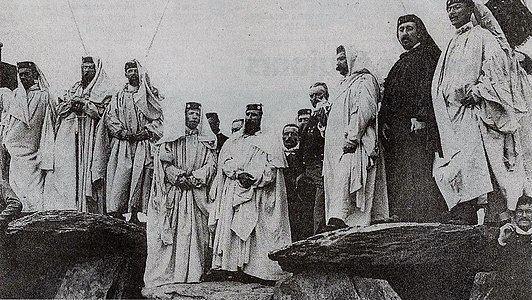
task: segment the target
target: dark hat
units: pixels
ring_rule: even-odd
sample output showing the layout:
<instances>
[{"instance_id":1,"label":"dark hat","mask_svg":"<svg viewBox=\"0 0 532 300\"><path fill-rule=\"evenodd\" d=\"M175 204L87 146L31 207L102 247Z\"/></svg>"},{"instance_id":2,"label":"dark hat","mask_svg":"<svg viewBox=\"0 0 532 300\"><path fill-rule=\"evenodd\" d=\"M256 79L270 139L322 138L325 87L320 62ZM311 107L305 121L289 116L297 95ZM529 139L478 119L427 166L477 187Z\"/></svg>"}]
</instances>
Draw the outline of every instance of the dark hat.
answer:
<instances>
[{"instance_id":1,"label":"dark hat","mask_svg":"<svg viewBox=\"0 0 532 300\"><path fill-rule=\"evenodd\" d=\"M420 20L417 16L412 14L407 14L409 15L404 15L399 17L397 22L397 26L398 26L404 23L409 22L413 22L417 24Z\"/></svg>"},{"instance_id":2,"label":"dark hat","mask_svg":"<svg viewBox=\"0 0 532 300\"><path fill-rule=\"evenodd\" d=\"M246 111L249 110L258 110L262 112L262 104L248 104L246 107Z\"/></svg>"},{"instance_id":3,"label":"dark hat","mask_svg":"<svg viewBox=\"0 0 532 300\"><path fill-rule=\"evenodd\" d=\"M307 108L303 109L298 110L298 116L303 115L310 115L312 112L312 110Z\"/></svg>"},{"instance_id":4,"label":"dark hat","mask_svg":"<svg viewBox=\"0 0 532 300\"><path fill-rule=\"evenodd\" d=\"M218 114L215 112L209 112L205 114L207 115L206 116L208 119L213 118L217 120L219 120Z\"/></svg>"},{"instance_id":5,"label":"dark hat","mask_svg":"<svg viewBox=\"0 0 532 300\"><path fill-rule=\"evenodd\" d=\"M17 62L17 65L18 69L24 68L28 68L36 72L37 71L35 63L30 61L24 61L20 62Z\"/></svg>"},{"instance_id":6,"label":"dark hat","mask_svg":"<svg viewBox=\"0 0 532 300\"><path fill-rule=\"evenodd\" d=\"M93 59L93 57L89 56L85 56L87 57L82 57L82 63L90 63L94 64L95 63Z\"/></svg>"},{"instance_id":7,"label":"dark hat","mask_svg":"<svg viewBox=\"0 0 532 300\"><path fill-rule=\"evenodd\" d=\"M187 110L190 109L201 109L201 104L196 102L187 102L186 105L185 109Z\"/></svg>"},{"instance_id":8,"label":"dark hat","mask_svg":"<svg viewBox=\"0 0 532 300\"><path fill-rule=\"evenodd\" d=\"M126 71L131 68L138 68L137 65L138 64L134 61L129 61L125 63L125 71Z\"/></svg>"},{"instance_id":9,"label":"dark hat","mask_svg":"<svg viewBox=\"0 0 532 300\"><path fill-rule=\"evenodd\" d=\"M473 6L474 4L473 0L447 0L447 2L446 6L448 7L453 4L460 3L461 3L465 4L469 6Z\"/></svg>"}]
</instances>

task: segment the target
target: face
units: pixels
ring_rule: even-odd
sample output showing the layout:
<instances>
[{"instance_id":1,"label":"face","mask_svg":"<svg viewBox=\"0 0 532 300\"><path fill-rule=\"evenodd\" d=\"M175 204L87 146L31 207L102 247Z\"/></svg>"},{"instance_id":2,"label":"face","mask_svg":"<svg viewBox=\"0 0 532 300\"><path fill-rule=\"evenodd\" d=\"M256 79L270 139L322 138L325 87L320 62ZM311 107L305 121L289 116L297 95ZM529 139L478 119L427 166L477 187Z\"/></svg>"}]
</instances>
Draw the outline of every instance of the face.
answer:
<instances>
[{"instance_id":1,"label":"face","mask_svg":"<svg viewBox=\"0 0 532 300\"><path fill-rule=\"evenodd\" d=\"M258 110L247 110L246 113L245 121L244 126L244 132L248 134L253 134L258 131L259 131L261 126L262 112Z\"/></svg>"},{"instance_id":2,"label":"face","mask_svg":"<svg viewBox=\"0 0 532 300\"><path fill-rule=\"evenodd\" d=\"M202 112L198 109L187 109L185 113L185 125L190 129L196 129L200 121L201 113Z\"/></svg>"},{"instance_id":3,"label":"face","mask_svg":"<svg viewBox=\"0 0 532 300\"><path fill-rule=\"evenodd\" d=\"M96 72L96 67L94 63L82 63L81 69L82 81L82 82L87 84L90 83L95 76Z\"/></svg>"},{"instance_id":4,"label":"face","mask_svg":"<svg viewBox=\"0 0 532 300\"><path fill-rule=\"evenodd\" d=\"M309 114L302 114L304 115L299 115L297 120L298 125L300 128L308 123L310 116Z\"/></svg>"},{"instance_id":5,"label":"face","mask_svg":"<svg viewBox=\"0 0 532 300\"><path fill-rule=\"evenodd\" d=\"M348 73L348 65L347 61L346 54L345 52L340 52L337 56L337 65L336 69L342 76L346 76Z\"/></svg>"},{"instance_id":6,"label":"face","mask_svg":"<svg viewBox=\"0 0 532 300\"><path fill-rule=\"evenodd\" d=\"M290 126L284 128L282 136L284 146L288 149L290 149L296 146L299 142L299 138L298 129L292 126Z\"/></svg>"},{"instance_id":7,"label":"face","mask_svg":"<svg viewBox=\"0 0 532 300\"><path fill-rule=\"evenodd\" d=\"M140 84L140 82L138 70L137 68L128 68L125 73L125 75L129 82L129 84L135 87L138 87Z\"/></svg>"},{"instance_id":8,"label":"face","mask_svg":"<svg viewBox=\"0 0 532 300\"><path fill-rule=\"evenodd\" d=\"M231 129L232 133L234 133L238 131L242 128L243 124L243 122L241 121L237 121L232 123L232 127Z\"/></svg>"},{"instance_id":9,"label":"face","mask_svg":"<svg viewBox=\"0 0 532 300\"><path fill-rule=\"evenodd\" d=\"M211 129L214 133L218 133L220 129L219 130L220 121L216 118L210 117L212 118L208 118L208 121Z\"/></svg>"},{"instance_id":10,"label":"face","mask_svg":"<svg viewBox=\"0 0 532 300\"><path fill-rule=\"evenodd\" d=\"M452 25L457 29L461 27L470 21L472 12L472 8L467 5L463 3L454 3L447 7L447 12Z\"/></svg>"},{"instance_id":11,"label":"face","mask_svg":"<svg viewBox=\"0 0 532 300\"><path fill-rule=\"evenodd\" d=\"M327 100L325 97L326 93L325 88L322 86L318 86L316 87L312 87L309 92L309 95L310 101L313 107L315 108L319 102L323 102Z\"/></svg>"},{"instance_id":12,"label":"face","mask_svg":"<svg viewBox=\"0 0 532 300\"><path fill-rule=\"evenodd\" d=\"M21 82L25 89L28 89L35 84L35 79L36 81L37 77L33 71L34 70L32 70L28 68L20 68L19 71L19 75Z\"/></svg>"},{"instance_id":13,"label":"face","mask_svg":"<svg viewBox=\"0 0 532 300\"><path fill-rule=\"evenodd\" d=\"M419 41L419 38L416 23L414 22L407 22L400 24L398 28L398 38L401 44L405 50L409 50L413 48Z\"/></svg>"},{"instance_id":14,"label":"face","mask_svg":"<svg viewBox=\"0 0 532 300\"><path fill-rule=\"evenodd\" d=\"M529 230L532 226L532 204L527 204L523 205L518 205L515 211L515 222L518 227L525 231Z\"/></svg>"}]
</instances>

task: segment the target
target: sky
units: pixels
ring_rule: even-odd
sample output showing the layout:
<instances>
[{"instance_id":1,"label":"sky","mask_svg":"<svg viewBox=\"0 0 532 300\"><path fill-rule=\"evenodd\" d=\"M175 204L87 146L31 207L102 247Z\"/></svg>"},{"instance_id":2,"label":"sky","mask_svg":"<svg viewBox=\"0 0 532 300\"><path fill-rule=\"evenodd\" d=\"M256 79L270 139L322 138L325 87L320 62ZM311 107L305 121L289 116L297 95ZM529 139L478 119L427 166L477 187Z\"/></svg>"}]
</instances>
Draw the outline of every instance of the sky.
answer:
<instances>
[{"instance_id":1,"label":"sky","mask_svg":"<svg viewBox=\"0 0 532 300\"><path fill-rule=\"evenodd\" d=\"M298 109L309 107L308 86L317 81L325 81L333 91L340 78L335 69L336 47L341 44L351 44L368 52L377 68L377 74L382 80L402 51L396 37L396 20L401 15L413 12L423 19L429 32L441 48L445 46L453 31L446 14L444 0L284 0L242 1L220 0L175 1L159 0L68 0L0 0L0 40L3 44L2 61L13 63L22 60L33 60L38 64L50 82L53 90L60 94L79 80L81 56L85 55L81 40L85 43L88 54L102 57L106 71L118 88L125 83L123 67L127 60L136 58L146 67L154 85L166 96L164 102L166 121L174 118L177 104L184 101L200 101L207 111L218 111L221 120L222 131L228 133L232 119L242 117L247 103L264 103L264 126L274 131L294 120ZM148 48L161 19L152 47Z\"/></svg>"}]
</instances>

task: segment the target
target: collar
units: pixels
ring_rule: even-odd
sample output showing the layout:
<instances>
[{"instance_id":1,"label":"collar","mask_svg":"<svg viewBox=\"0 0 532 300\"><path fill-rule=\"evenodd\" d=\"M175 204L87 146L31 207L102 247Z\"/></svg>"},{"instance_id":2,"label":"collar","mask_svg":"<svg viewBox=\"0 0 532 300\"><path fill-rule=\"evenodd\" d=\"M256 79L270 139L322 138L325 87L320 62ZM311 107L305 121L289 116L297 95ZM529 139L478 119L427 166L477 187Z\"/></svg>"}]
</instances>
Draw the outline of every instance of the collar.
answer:
<instances>
[{"instance_id":1,"label":"collar","mask_svg":"<svg viewBox=\"0 0 532 300\"><path fill-rule=\"evenodd\" d=\"M412 51L421 45L421 44L419 41L418 43L414 45L411 49L410 49L405 52L411 52Z\"/></svg>"},{"instance_id":2,"label":"collar","mask_svg":"<svg viewBox=\"0 0 532 300\"><path fill-rule=\"evenodd\" d=\"M472 29L473 27L473 26L472 22L469 22L460 27L461 28L456 29L456 35L459 35L464 33Z\"/></svg>"},{"instance_id":3,"label":"collar","mask_svg":"<svg viewBox=\"0 0 532 300\"><path fill-rule=\"evenodd\" d=\"M140 87L139 85L139 87L135 87L131 85L128 82L126 85L126 91L129 92L135 93L138 92L138 91Z\"/></svg>"},{"instance_id":4,"label":"collar","mask_svg":"<svg viewBox=\"0 0 532 300\"><path fill-rule=\"evenodd\" d=\"M532 228L531 228L527 231L522 230L522 229L517 226L515 226L516 229L516 233L520 235L532 235Z\"/></svg>"},{"instance_id":5,"label":"collar","mask_svg":"<svg viewBox=\"0 0 532 300\"><path fill-rule=\"evenodd\" d=\"M186 136L197 135L199 132L197 128L193 129L185 128L185 134Z\"/></svg>"}]
</instances>

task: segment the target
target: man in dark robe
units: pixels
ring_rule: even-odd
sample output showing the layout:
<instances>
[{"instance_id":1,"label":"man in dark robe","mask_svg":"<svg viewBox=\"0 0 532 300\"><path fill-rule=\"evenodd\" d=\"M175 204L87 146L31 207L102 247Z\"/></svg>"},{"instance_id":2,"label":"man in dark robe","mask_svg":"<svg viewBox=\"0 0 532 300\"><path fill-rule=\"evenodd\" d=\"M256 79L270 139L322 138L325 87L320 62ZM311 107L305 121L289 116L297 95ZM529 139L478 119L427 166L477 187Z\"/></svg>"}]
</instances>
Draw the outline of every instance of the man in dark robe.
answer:
<instances>
[{"instance_id":1,"label":"man in dark robe","mask_svg":"<svg viewBox=\"0 0 532 300\"><path fill-rule=\"evenodd\" d=\"M228 137L223 134L220 130L220 121L217 113L215 112L208 112L210 113L206 113L206 116L212 131L216 136L217 140L217 151L219 152L221 149L223 145L228 138Z\"/></svg>"},{"instance_id":2,"label":"man in dark robe","mask_svg":"<svg viewBox=\"0 0 532 300\"><path fill-rule=\"evenodd\" d=\"M282 134L283 144L288 167L283 170L285 181L288 205L290 225L292 237L292 241L296 241L308 238L313 234L313 227L314 187L310 178L304 175L305 170L302 159L302 153L299 146L299 127L295 124L288 124L284 126Z\"/></svg>"},{"instance_id":3,"label":"man in dark robe","mask_svg":"<svg viewBox=\"0 0 532 300\"><path fill-rule=\"evenodd\" d=\"M322 172L324 148L324 133L327 115L330 109L328 88L326 84L322 82L317 82L309 87L309 99L313 108L311 112L306 125L300 128L300 147L302 154L302 158L306 174L312 181L314 188L314 233L320 231L325 225L325 201Z\"/></svg>"},{"instance_id":4,"label":"man in dark robe","mask_svg":"<svg viewBox=\"0 0 532 300\"><path fill-rule=\"evenodd\" d=\"M432 105L431 90L431 84L435 68L441 52L428 33L422 21L416 15L406 15L399 17L397 25L397 38L406 51L402 54L390 71L384 83L384 96L379 116L381 135L385 149L385 158L389 200L390 216L396 215L401 221L420 222L435 222L439 221L443 213L448 210L432 176L432 167L435 154L439 152L439 137Z\"/></svg>"}]
</instances>

